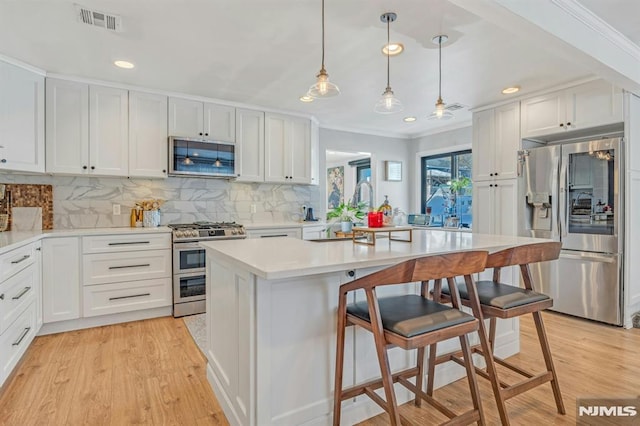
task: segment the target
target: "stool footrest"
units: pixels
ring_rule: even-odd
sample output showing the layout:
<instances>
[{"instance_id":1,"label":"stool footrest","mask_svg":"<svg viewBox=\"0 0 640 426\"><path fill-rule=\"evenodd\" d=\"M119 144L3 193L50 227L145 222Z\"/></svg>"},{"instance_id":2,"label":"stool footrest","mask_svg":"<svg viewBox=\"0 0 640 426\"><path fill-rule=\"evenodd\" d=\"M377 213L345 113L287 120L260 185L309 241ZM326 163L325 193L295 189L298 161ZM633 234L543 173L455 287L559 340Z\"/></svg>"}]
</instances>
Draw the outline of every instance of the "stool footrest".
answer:
<instances>
[{"instance_id":1,"label":"stool footrest","mask_svg":"<svg viewBox=\"0 0 640 426\"><path fill-rule=\"evenodd\" d=\"M523 381L517 384L502 390L502 394L505 400L513 397L536 387L547 382L549 382L554 378L551 372L547 371L547 372L534 376Z\"/></svg>"},{"instance_id":2,"label":"stool footrest","mask_svg":"<svg viewBox=\"0 0 640 426\"><path fill-rule=\"evenodd\" d=\"M380 378L344 389L342 393L342 400L350 399L363 394L366 393L366 388L374 390L378 389L383 387L383 383L381 378ZM400 377L414 377L418 374L418 370L417 366L412 368L408 369L392 374L392 379L394 383L398 382Z\"/></svg>"}]
</instances>

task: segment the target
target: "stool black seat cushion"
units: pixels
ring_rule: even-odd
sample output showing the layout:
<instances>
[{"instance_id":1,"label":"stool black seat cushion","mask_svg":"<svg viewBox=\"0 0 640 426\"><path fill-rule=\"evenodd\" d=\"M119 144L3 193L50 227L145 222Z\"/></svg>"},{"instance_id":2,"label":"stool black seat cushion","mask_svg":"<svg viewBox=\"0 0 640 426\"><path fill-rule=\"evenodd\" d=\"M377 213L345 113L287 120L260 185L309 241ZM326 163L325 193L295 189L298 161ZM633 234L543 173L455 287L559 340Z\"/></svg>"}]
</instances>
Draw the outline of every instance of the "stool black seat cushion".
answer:
<instances>
[{"instance_id":1,"label":"stool black seat cushion","mask_svg":"<svg viewBox=\"0 0 640 426\"><path fill-rule=\"evenodd\" d=\"M479 300L482 305L486 305L501 309L508 309L536 302L550 299L547 295L530 290L506 284L499 283L492 281L477 281L476 286ZM461 299L469 299L468 295L466 285L462 283L457 283ZM442 293L449 295L449 289L446 285L442 287Z\"/></svg>"},{"instance_id":2,"label":"stool black seat cushion","mask_svg":"<svg viewBox=\"0 0 640 426\"><path fill-rule=\"evenodd\" d=\"M458 310L422 297L418 295L406 295L393 297L379 298L378 302L383 328L402 336L409 338L444 328L476 320L474 317ZM361 301L347 306L347 313L370 322L367 301Z\"/></svg>"}]
</instances>

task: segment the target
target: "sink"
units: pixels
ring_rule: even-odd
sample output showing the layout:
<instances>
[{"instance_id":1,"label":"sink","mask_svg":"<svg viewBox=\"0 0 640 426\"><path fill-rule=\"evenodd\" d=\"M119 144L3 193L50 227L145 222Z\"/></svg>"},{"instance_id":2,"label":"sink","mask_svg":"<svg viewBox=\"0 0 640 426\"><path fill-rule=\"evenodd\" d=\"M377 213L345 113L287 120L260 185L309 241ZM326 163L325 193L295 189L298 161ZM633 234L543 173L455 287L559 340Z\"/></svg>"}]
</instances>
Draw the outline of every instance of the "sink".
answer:
<instances>
[{"instance_id":1,"label":"sink","mask_svg":"<svg viewBox=\"0 0 640 426\"><path fill-rule=\"evenodd\" d=\"M350 241L354 238L350 237L341 237L337 238L330 238L312 239L306 241L319 242L323 242ZM355 239L359 240L362 239L367 238L364 236L360 236L362 237L356 237Z\"/></svg>"}]
</instances>

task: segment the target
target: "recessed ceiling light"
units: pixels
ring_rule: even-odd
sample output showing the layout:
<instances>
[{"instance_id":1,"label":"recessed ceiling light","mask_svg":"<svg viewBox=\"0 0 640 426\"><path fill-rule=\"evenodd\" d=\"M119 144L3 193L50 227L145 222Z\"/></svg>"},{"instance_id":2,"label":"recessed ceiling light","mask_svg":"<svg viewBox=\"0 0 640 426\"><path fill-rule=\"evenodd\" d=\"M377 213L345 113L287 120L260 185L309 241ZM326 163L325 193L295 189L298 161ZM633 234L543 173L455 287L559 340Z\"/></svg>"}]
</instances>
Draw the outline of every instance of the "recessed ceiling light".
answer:
<instances>
[{"instance_id":1,"label":"recessed ceiling light","mask_svg":"<svg viewBox=\"0 0 640 426\"><path fill-rule=\"evenodd\" d=\"M413 116L409 116L404 118L403 117L403 121L409 123L409 122L413 122L417 120L417 118Z\"/></svg>"},{"instance_id":2,"label":"recessed ceiling light","mask_svg":"<svg viewBox=\"0 0 640 426\"><path fill-rule=\"evenodd\" d=\"M521 89L520 88L519 86L514 86L512 87L508 87L502 90L502 94L512 94L517 92Z\"/></svg>"},{"instance_id":3,"label":"recessed ceiling light","mask_svg":"<svg viewBox=\"0 0 640 426\"><path fill-rule=\"evenodd\" d=\"M305 94L299 98L299 100L305 103L308 103L313 102L314 98L308 94Z\"/></svg>"},{"instance_id":4,"label":"recessed ceiling light","mask_svg":"<svg viewBox=\"0 0 640 426\"><path fill-rule=\"evenodd\" d=\"M115 62L114 60L114 65L120 68L127 69L132 69L136 66L132 63L127 61L120 60L116 60Z\"/></svg>"},{"instance_id":5,"label":"recessed ceiling light","mask_svg":"<svg viewBox=\"0 0 640 426\"><path fill-rule=\"evenodd\" d=\"M405 46L401 43L390 43L387 45L383 46L382 51L384 55L394 56L399 54L403 52Z\"/></svg>"}]
</instances>

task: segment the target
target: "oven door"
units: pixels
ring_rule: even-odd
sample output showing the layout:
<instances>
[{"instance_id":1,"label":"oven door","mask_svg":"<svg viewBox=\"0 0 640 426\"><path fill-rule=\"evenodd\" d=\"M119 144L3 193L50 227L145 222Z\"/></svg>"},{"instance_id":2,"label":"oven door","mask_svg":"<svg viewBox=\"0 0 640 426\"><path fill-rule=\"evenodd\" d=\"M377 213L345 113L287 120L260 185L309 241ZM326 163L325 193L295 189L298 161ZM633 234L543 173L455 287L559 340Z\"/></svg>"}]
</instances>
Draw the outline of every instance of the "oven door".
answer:
<instances>
[{"instance_id":1,"label":"oven door","mask_svg":"<svg viewBox=\"0 0 640 426\"><path fill-rule=\"evenodd\" d=\"M201 247L199 243L195 242L191 242L189 243L174 243L173 247L174 247L173 253L174 257L173 262L173 270L174 274L179 274L197 272L204 274L205 268L205 249Z\"/></svg>"},{"instance_id":2,"label":"oven door","mask_svg":"<svg viewBox=\"0 0 640 426\"><path fill-rule=\"evenodd\" d=\"M174 275L174 284L173 288L174 292L174 304L203 300L207 297L205 296L206 276L204 272L197 272L186 274Z\"/></svg>"}]
</instances>

